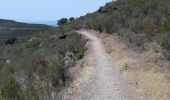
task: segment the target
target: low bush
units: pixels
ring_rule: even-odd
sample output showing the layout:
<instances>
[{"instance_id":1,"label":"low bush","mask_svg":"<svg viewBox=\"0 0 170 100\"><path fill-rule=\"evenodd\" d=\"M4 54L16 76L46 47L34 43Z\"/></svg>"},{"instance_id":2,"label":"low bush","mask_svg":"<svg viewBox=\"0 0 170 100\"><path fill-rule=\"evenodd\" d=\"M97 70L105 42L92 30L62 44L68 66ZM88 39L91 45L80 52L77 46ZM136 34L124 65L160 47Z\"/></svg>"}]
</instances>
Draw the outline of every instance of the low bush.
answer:
<instances>
[{"instance_id":1,"label":"low bush","mask_svg":"<svg viewBox=\"0 0 170 100\"><path fill-rule=\"evenodd\" d=\"M22 93L19 85L15 79L13 78L8 78L8 79L5 83L1 88L1 91L0 92L3 100L22 100Z\"/></svg>"},{"instance_id":2,"label":"low bush","mask_svg":"<svg viewBox=\"0 0 170 100\"><path fill-rule=\"evenodd\" d=\"M170 48L170 38L169 40L170 35L169 35L165 33L160 37L160 38L159 42L162 48L168 50L169 52Z\"/></svg>"},{"instance_id":3,"label":"low bush","mask_svg":"<svg viewBox=\"0 0 170 100\"><path fill-rule=\"evenodd\" d=\"M5 43L6 45L10 45L8 44L12 45L18 40L16 38L12 38L5 41Z\"/></svg>"},{"instance_id":4,"label":"low bush","mask_svg":"<svg viewBox=\"0 0 170 100\"><path fill-rule=\"evenodd\" d=\"M39 99L38 95L39 96L38 92L32 84L31 87L30 85L24 93L23 96L24 96L24 100L38 100Z\"/></svg>"}]
</instances>

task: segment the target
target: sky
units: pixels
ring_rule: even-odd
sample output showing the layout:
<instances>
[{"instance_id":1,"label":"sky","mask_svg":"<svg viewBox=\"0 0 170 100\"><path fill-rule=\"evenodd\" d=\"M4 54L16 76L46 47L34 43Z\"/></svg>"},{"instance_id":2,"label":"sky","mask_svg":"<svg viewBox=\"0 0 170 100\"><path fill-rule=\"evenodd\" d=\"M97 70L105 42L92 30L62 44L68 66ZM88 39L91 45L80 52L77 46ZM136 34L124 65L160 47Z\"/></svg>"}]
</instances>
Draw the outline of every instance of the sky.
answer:
<instances>
[{"instance_id":1,"label":"sky","mask_svg":"<svg viewBox=\"0 0 170 100\"><path fill-rule=\"evenodd\" d=\"M100 6L103 6L108 2L113 0L0 0L0 10L1 14L0 15L0 19L10 19L22 22L40 22L55 21L59 19L64 17L68 18L73 16L74 17L78 17L86 14L87 13L93 12L97 10Z\"/></svg>"}]
</instances>

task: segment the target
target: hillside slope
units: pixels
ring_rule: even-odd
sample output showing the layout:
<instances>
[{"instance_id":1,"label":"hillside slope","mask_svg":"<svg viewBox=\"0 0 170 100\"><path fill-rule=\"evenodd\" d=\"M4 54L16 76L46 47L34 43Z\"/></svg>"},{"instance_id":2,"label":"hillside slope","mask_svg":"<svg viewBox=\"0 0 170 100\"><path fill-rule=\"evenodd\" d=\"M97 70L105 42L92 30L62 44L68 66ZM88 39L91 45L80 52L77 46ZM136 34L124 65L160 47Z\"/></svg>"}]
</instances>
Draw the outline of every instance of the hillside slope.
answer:
<instances>
[{"instance_id":1,"label":"hillside slope","mask_svg":"<svg viewBox=\"0 0 170 100\"><path fill-rule=\"evenodd\" d=\"M122 37L128 45L130 47L136 47L139 49L147 50L148 49L147 44L151 42L156 42L163 49L162 51L157 49L154 51L163 53L167 60L169 60L170 58L170 39L169 41L170 35L170 9L169 4L170 6L170 1L168 0L118 0L106 4L106 5L102 7L95 12L94 13L90 13L85 16L80 17L79 19L72 23L72 27L78 29L83 28L96 30L100 32L106 32L106 33L118 35Z\"/></svg>"},{"instance_id":2,"label":"hillside slope","mask_svg":"<svg viewBox=\"0 0 170 100\"><path fill-rule=\"evenodd\" d=\"M134 59L131 55L124 59L128 62L124 62L120 66L124 70L121 72L127 74L136 72L135 80L137 81L135 85L139 86L140 85L145 87L141 89L148 91L141 95L148 97L151 95L151 97L158 98L162 97L169 98L169 90L165 88L168 87L169 89L169 75L167 74L169 69L170 51L170 6L169 8L170 2L169 0L118 0L106 4L105 6L100 8L94 13L90 13L75 20L60 26L56 28L52 28L46 31L38 31L39 33L34 34L11 45L5 45L4 47L0 47L0 99L11 100L15 99L18 100L28 100L32 99L39 100L48 100L50 99L55 100L57 97L59 92L64 88L71 82L72 78L69 73L69 69L74 66L75 62L83 57L86 50L85 46L86 40L72 30L86 29L88 30L90 29L98 31L102 33L104 32L112 35L116 35L120 37L126 44L128 48L133 48L133 50L138 51L140 57L148 57L143 54L150 54L151 60L149 57L141 64L141 62L134 64L134 62L130 62L130 66L128 60L130 57ZM13 32L19 33L18 30L25 34L23 31L27 30L26 34L27 33L33 33L28 31L29 30L33 31L42 30L42 28L38 26L31 25L25 24L17 24L13 21L11 22L15 24L8 24L8 21L0 21L1 30L3 34L6 32L11 33L1 38L8 37L21 36L21 34L12 36L9 35ZM118 54L113 54L119 58L118 62L122 60L125 55L121 54L121 52L115 52ZM101 84L97 87L103 88L106 92L107 90L105 85L104 89L101 85L102 85L103 80L100 80L98 84ZM108 53L112 54L115 51L113 47ZM106 78L113 78L110 76L102 77L102 73L99 77ZM146 66L138 66L145 63L149 64ZM146 52L152 52L150 53L144 53ZM167 72L165 76L165 72ZM162 89L158 91L158 89ZM96 86L95 84L92 85Z\"/></svg>"},{"instance_id":3,"label":"hillside slope","mask_svg":"<svg viewBox=\"0 0 170 100\"><path fill-rule=\"evenodd\" d=\"M114 45L119 45L114 43L109 47L113 46L113 48L107 53L113 54L113 57L117 59L119 67L124 67L120 70L124 73L128 75L136 81L136 85L139 86L139 90L135 90L139 92L144 96L146 100L169 100L169 96L170 92L169 89L170 85L169 84L170 80L169 76L170 62L170 21L170 1L168 0L118 0L106 4L106 5L100 8L94 13L90 13L84 16L82 16L78 19L64 26L63 29L83 29L90 30L90 29L98 31L100 33L105 33L120 37L121 41L123 40L127 47L128 48L121 48L121 51L115 51ZM104 44L108 44L105 41ZM106 37L101 37L104 38ZM109 42L111 41L106 41Z\"/></svg>"},{"instance_id":4,"label":"hillside slope","mask_svg":"<svg viewBox=\"0 0 170 100\"><path fill-rule=\"evenodd\" d=\"M12 20L8 20L0 19L0 46L5 45L5 40L6 42L9 38L9 40L13 38L17 39L19 40L23 38L34 34L34 33L49 29L51 27L46 25L40 24L30 24L18 22Z\"/></svg>"},{"instance_id":5,"label":"hillside slope","mask_svg":"<svg viewBox=\"0 0 170 100\"><path fill-rule=\"evenodd\" d=\"M12 44L5 45L0 47L0 99L3 100L56 100L58 93L66 86L72 81L72 77L69 73L69 69L74 66L77 60L82 58L86 49L84 46L85 44L85 39L84 39L74 31L65 31L58 28L51 28L47 30L39 31L29 36L25 36L25 38ZM21 27L16 27L22 29L26 26ZM28 26L30 27L25 28L32 28L32 26Z\"/></svg>"}]
</instances>

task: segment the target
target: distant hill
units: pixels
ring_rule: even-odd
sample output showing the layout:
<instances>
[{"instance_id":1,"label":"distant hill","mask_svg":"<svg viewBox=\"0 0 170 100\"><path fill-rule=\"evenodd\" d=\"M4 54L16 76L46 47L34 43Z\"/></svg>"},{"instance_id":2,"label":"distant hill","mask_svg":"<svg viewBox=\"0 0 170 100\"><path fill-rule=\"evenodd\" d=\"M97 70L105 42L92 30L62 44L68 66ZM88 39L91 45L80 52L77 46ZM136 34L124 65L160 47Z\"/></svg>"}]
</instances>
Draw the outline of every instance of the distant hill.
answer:
<instances>
[{"instance_id":1,"label":"distant hill","mask_svg":"<svg viewBox=\"0 0 170 100\"><path fill-rule=\"evenodd\" d=\"M40 21L36 22L31 22L29 23L38 24L36 23L41 24L45 24L51 26L57 26L57 21Z\"/></svg>"},{"instance_id":2,"label":"distant hill","mask_svg":"<svg viewBox=\"0 0 170 100\"><path fill-rule=\"evenodd\" d=\"M3 28L33 28L38 30L42 29L49 28L49 26L44 24L31 24L19 22L13 21L15 20L8 20L0 19L0 27Z\"/></svg>"},{"instance_id":3,"label":"distant hill","mask_svg":"<svg viewBox=\"0 0 170 100\"><path fill-rule=\"evenodd\" d=\"M29 36L39 31L46 30L50 28L50 26L41 24L30 24L18 22L12 20L8 20L0 19L0 45L2 45L6 42L5 41L11 38L15 38L19 39L23 38L27 36Z\"/></svg>"}]
</instances>

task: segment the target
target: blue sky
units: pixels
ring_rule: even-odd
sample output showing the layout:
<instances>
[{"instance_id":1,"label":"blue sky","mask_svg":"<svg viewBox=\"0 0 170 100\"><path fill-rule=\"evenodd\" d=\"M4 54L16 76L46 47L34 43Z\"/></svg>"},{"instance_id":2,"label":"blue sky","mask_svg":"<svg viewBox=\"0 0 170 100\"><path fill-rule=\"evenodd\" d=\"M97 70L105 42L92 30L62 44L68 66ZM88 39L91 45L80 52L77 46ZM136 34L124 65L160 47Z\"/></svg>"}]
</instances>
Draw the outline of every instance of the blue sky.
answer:
<instances>
[{"instance_id":1,"label":"blue sky","mask_svg":"<svg viewBox=\"0 0 170 100\"><path fill-rule=\"evenodd\" d=\"M26 22L34 22L51 21L55 21L63 17L69 17L73 16L74 17L78 17L87 13L96 11L99 7L105 5L106 2L113 1L111 0L0 0L0 13L1 11L0 18L3 19L12 19L17 21Z\"/></svg>"}]
</instances>

